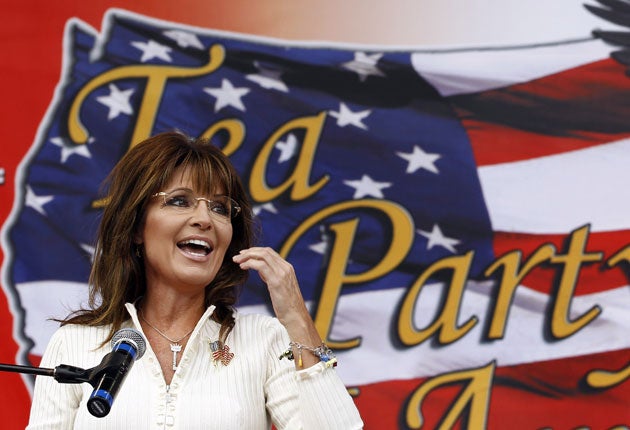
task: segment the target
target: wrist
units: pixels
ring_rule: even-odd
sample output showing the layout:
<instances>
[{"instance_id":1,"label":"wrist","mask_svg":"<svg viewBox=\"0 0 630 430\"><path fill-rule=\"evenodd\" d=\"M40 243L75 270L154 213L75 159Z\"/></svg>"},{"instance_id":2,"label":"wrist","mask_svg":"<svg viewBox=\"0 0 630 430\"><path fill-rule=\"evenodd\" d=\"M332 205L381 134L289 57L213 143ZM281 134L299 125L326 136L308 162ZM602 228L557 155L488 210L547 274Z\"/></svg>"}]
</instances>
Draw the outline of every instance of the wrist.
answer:
<instances>
[{"instance_id":1,"label":"wrist","mask_svg":"<svg viewBox=\"0 0 630 430\"><path fill-rule=\"evenodd\" d=\"M337 366L337 358L333 351L323 342L317 346L304 345L298 342L291 341L288 349L278 358L281 359L286 358L293 361L297 355L297 367L301 369L304 367L303 360L303 352L308 351L311 355L315 357L320 361L328 368Z\"/></svg>"}]
</instances>

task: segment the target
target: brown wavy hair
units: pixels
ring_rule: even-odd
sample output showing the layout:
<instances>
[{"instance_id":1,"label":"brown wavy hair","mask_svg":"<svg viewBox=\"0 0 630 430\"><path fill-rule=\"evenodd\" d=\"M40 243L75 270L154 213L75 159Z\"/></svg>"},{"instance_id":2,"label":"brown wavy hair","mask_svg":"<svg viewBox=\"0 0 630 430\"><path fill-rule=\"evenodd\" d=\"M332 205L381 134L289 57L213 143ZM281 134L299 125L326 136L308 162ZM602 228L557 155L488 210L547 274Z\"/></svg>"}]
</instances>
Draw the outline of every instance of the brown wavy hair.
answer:
<instances>
[{"instance_id":1,"label":"brown wavy hair","mask_svg":"<svg viewBox=\"0 0 630 430\"><path fill-rule=\"evenodd\" d=\"M193 183L198 192L212 195L216 189L222 187L224 193L236 201L241 208L241 212L232 220L233 236L221 266L215 278L205 289L205 306L216 305L212 318L221 325L220 338L224 341L234 325L233 306L238 298L239 288L247 278L247 272L240 269L230 258L241 250L251 246L253 239L253 218L250 204L238 174L227 157L207 140L190 137L180 132L165 132L149 138L131 148L118 162L106 180L106 204L99 227L93 264L89 280L90 288L88 306L73 313L61 322L63 324L78 324L94 326L111 325L108 341L128 317L124 304L135 301L145 294L146 286L144 262L137 252L137 246L134 240L141 228L147 206L152 195L162 190L179 167L190 169Z\"/></svg>"}]
</instances>

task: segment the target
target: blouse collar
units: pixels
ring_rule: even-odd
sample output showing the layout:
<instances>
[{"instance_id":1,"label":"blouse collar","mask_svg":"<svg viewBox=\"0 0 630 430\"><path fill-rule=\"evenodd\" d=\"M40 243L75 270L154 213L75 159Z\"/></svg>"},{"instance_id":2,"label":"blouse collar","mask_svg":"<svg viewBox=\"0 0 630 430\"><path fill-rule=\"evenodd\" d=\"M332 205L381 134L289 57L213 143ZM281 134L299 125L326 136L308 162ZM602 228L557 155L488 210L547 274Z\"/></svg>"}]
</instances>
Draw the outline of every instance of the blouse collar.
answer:
<instances>
[{"instance_id":1,"label":"blouse collar","mask_svg":"<svg viewBox=\"0 0 630 430\"><path fill-rule=\"evenodd\" d=\"M214 311L216 307L215 305L210 305L205 311L197 323L191 335L191 339L197 336L197 333L201 330L204 325L210 318ZM139 300L139 299L134 302L125 304L126 309L130 316L133 324L135 328L142 332L142 327L139 320L138 314L138 310L136 306Z\"/></svg>"}]
</instances>

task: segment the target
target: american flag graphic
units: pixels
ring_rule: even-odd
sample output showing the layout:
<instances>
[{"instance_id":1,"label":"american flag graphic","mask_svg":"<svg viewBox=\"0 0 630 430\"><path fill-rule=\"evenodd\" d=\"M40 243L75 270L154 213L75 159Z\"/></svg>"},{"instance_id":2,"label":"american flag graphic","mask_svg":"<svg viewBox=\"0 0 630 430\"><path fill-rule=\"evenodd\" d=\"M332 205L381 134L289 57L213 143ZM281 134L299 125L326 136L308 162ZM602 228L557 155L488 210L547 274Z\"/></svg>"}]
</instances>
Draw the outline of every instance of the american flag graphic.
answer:
<instances>
[{"instance_id":1,"label":"american flag graphic","mask_svg":"<svg viewBox=\"0 0 630 430\"><path fill-rule=\"evenodd\" d=\"M36 365L56 325L47 318L62 317L85 302L99 209L100 187L106 175L131 145L157 132L178 128L194 136L207 136L226 152L243 177L262 228L260 244L278 249L294 266L319 331L340 359L336 369L352 393L368 429L418 428L519 429L628 428L630 417L628 378L630 307L627 272L630 259L630 81L623 66L609 56L614 47L587 32L583 39L528 46L430 50L292 42L219 32L151 19L120 10L110 10L100 33L75 18L67 23L62 76L36 141L19 171L23 193L4 232L4 289L14 302L21 363ZM239 311L272 313L263 282L253 275L239 299Z\"/></svg>"}]
</instances>

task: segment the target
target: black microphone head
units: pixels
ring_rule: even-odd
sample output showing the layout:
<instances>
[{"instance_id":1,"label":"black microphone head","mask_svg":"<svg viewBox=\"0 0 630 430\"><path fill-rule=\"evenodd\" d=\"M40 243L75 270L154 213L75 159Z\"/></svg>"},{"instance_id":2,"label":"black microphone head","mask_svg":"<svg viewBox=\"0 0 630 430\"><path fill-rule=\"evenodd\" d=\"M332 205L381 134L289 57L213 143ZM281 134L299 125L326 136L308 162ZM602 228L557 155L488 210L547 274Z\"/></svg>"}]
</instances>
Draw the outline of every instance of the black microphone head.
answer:
<instances>
[{"instance_id":1,"label":"black microphone head","mask_svg":"<svg viewBox=\"0 0 630 430\"><path fill-rule=\"evenodd\" d=\"M117 331L114 335L111 342L112 349L114 349L118 344L122 342L126 342L134 346L135 346L136 352L137 353L136 360L142 357L146 350L146 341L143 336L138 330L131 328L124 328Z\"/></svg>"}]
</instances>

